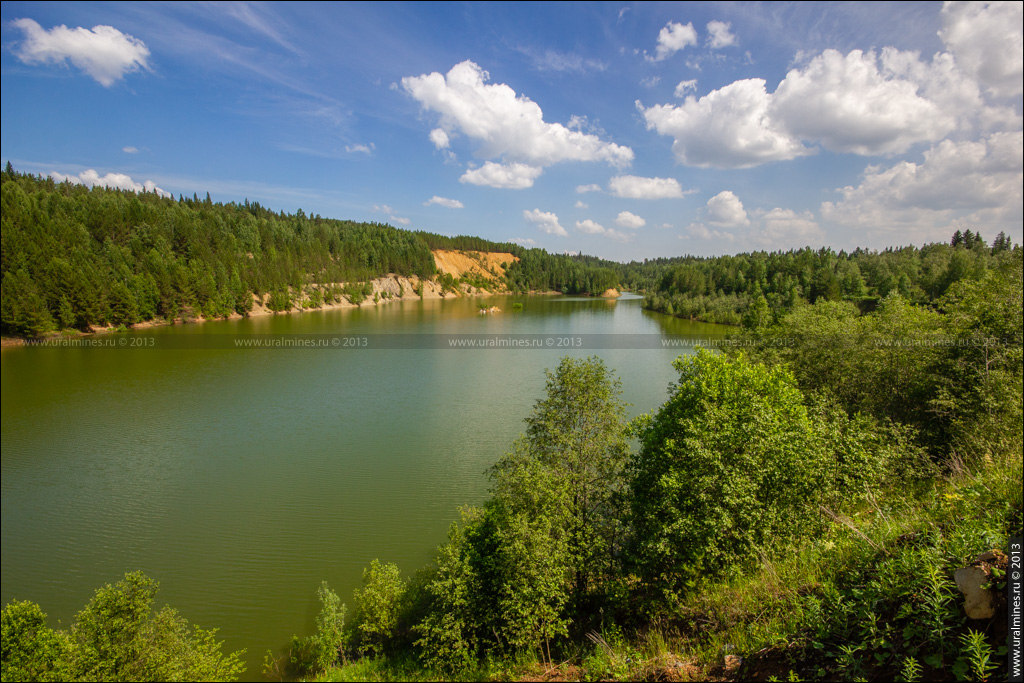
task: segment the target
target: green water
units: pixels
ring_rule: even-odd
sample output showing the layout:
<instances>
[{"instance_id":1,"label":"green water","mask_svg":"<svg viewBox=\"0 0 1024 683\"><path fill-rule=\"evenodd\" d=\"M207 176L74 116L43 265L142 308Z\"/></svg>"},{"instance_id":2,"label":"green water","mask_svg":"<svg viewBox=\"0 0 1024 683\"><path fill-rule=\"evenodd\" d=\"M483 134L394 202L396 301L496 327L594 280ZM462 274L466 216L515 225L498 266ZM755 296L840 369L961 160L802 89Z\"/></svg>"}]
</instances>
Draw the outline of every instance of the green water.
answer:
<instances>
[{"instance_id":1,"label":"green water","mask_svg":"<svg viewBox=\"0 0 1024 683\"><path fill-rule=\"evenodd\" d=\"M169 349L157 348L82 349L17 347L2 352L2 602L30 598L65 626L99 586L140 568L162 584L158 603L172 605L194 624L217 628L230 649L247 648L248 678L257 677L264 651L283 647L292 633L309 633L317 606L314 590L326 579L346 601L372 558L395 562L407 573L428 562L461 504L480 504L488 490L484 472L522 431L522 420L544 392L544 368L554 368L562 355L600 355L621 379L631 415L649 411L664 401L677 350L622 348L599 351L554 349ZM169 340L165 335L273 334L546 334L563 336L604 334L699 335L721 332L721 327L690 323L641 311L639 297L613 301L559 297L448 299L151 329L127 334L130 339ZM481 301L504 309L500 314L479 316ZM513 300L525 303L522 311L512 311Z\"/></svg>"}]
</instances>

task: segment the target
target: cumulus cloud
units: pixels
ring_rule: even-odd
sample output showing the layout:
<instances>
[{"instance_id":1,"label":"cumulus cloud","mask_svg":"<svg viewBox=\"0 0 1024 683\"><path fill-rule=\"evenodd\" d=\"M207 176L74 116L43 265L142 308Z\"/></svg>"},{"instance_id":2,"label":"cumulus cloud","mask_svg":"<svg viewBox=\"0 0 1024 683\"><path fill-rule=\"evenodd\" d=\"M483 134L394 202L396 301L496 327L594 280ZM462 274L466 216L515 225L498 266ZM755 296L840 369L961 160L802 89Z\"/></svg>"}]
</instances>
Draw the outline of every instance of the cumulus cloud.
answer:
<instances>
[{"instance_id":1,"label":"cumulus cloud","mask_svg":"<svg viewBox=\"0 0 1024 683\"><path fill-rule=\"evenodd\" d=\"M687 47L696 45L698 41L696 31L691 23L683 24L669 21L659 32L656 49L654 57L646 56L646 60L654 62L662 61L679 51Z\"/></svg>"},{"instance_id":2,"label":"cumulus cloud","mask_svg":"<svg viewBox=\"0 0 1024 683\"><path fill-rule=\"evenodd\" d=\"M563 237L568 236L568 232L560 225L557 215L551 212L544 212L538 209L524 210L523 215L526 220L536 225L538 229L545 233Z\"/></svg>"},{"instance_id":3,"label":"cumulus cloud","mask_svg":"<svg viewBox=\"0 0 1024 683\"><path fill-rule=\"evenodd\" d=\"M431 141L439 147L457 132L479 143L476 155L486 159L501 159L506 168L516 165L535 168L538 174L543 167L565 161L604 162L618 168L627 166L633 161L634 153L630 148L601 140L599 136L556 123L544 122L541 107L524 95L519 95L507 84L489 84L489 73L469 60L456 64L446 75L437 72L401 79L402 87L426 109L440 114L439 126L431 134ZM478 176L477 172L469 171L466 176ZM514 184L510 187L521 187L525 185Z\"/></svg>"},{"instance_id":4,"label":"cumulus cloud","mask_svg":"<svg viewBox=\"0 0 1024 683\"><path fill-rule=\"evenodd\" d=\"M431 131L429 135L430 141L434 144L437 149L447 149L450 145L450 139L448 134L443 129L437 128Z\"/></svg>"},{"instance_id":5,"label":"cumulus cloud","mask_svg":"<svg viewBox=\"0 0 1024 683\"><path fill-rule=\"evenodd\" d=\"M983 140L955 142L944 140L924 153L923 163L902 161L889 167L871 166L866 168L860 185L839 188L841 199L836 202L824 202L821 206L822 218L844 226L864 229L874 236L882 230L893 230L916 240L948 238L948 232L953 225L979 226L992 231L1019 231L1022 218L1022 190L1024 179L1024 132L996 132Z\"/></svg>"},{"instance_id":6,"label":"cumulus cloud","mask_svg":"<svg viewBox=\"0 0 1024 683\"><path fill-rule=\"evenodd\" d=\"M616 197L638 199L682 198L684 193L678 181L673 178L650 178L627 175L614 177L609 181L608 188L610 193Z\"/></svg>"},{"instance_id":7,"label":"cumulus cloud","mask_svg":"<svg viewBox=\"0 0 1024 683\"><path fill-rule=\"evenodd\" d=\"M151 53L143 42L110 26L98 25L90 29L79 27L70 29L62 24L47 31L31 18L16 19L12 24L24 33L24 39L15 49L15 55L23 62L29 64L62 63L68 60L105 87L110 87L127 73L149 68L148 59Z\"/></svg>"},{"instance_id":8,"label":"cumulus cloud","mask_svg":"<svg viewBox=\"0 0 1024 683\"><path fill-rule=\"evenodd\" d=\"M126 146L122 148L122 152L129 154L135 154L139 152L138 148L137 148L133 146Z\"/></svg>"},{"instance_id":9,"label":"cumulus cloud","mask_svg":"<svg viewBox=\"0 0 1024 683\"><path fill-rule=\"evenodd\" d=\"M683 239L717 240L732 243L754 244L767 249L785 249L824 244L825 234L810 211L799 212L776 207L770 210L757 209L749 214L744 210L741 201L731 192L725 191L709 200L705 213L706 222L700 221L690 224Z\"/></svg>"},{"instance_id":10,"label":"cumulus cloud","mask_svg":"<svg viewBox=\"0 0 1024 683\"><path fill-rule=\"evenodd\" d=\"M425 203L424 201L424 206L439 205L447 208L458 209L464 208L464 204L458 200L446 198L435 195Z\"/></svg>"},{"instance_id":11,"label":"cumulus cloud","mask_svg":"<svg viewBox=\"0 0 1024 683\"><path fill-rule=\"evenodd\" d=\"M514 238L507 241L525 246L530 247L535 247L539 244L534 240L530 238Z\"/></svg>"},{"instance_id":12,"label":"cumulus cloud","mask_svg":"<svg viewBox=\"0 0 1024 683\"><path fill-rule=\"evenodd\" d=\"M648 128L674 138L672 149L678 161L686 165L702 167L745 168L773 161L786 160L813 153L798 140L783 129L771 116L771 96L766 92L764 79L746 79L731 83L698 99L691 95L680 105L656 105L646 109L638 100L636 106L643 115Z\"/></svg>"},{"instance_id":13,"label":"cumulus cloud","mask_svg":"<svg viewBox=\"0 0 1024 683\"><path fill-rule=\"evenodd\" d=\"M487 162L479 168L467 170L460 178L460 182L502 189L525 189L533 186L534 181L542 172L542 168L520 163L502 164Z\"/></svg>"},{"instance_id":14,"label":"cumulus cloud","mask_svg":"<svg viewBox=\"0 0 1024 683\"><path fill-rule=\"evenodd\" d=\"M621 242L626 242L630 240L630 236L613 229L607 228L589 218L584 220L575 222L575 227L578 232L591 235L602 235Z\"/></svg>"},{"instance_id":15,"label":"cumulus cloud","mask_svg":"<svg viewBox=\"0 0 1024 683\"><path fill-rule=\"evenodd\" d=\"M736 41L735 35L731 33L731 23L719 21L712 21L707 24L708 35L707 44L711 49L719 49L734 45Z\"/></svg>"},{"instance_id":16,"label":"cumulus cloud","mask_svg":"<svg viewBox=\"0 0 1024 683\"><path fill-rule=\"evenodd\" d=\"M758 212L757 219L760 227L750 236L752 241L762 246L773 249L782 249L824 244L825 234L810 211L798 213L790 209L774 208L766 212Z\"/></svg>"},{"instance_id":17,"label":"cumulus cloud","mask_svg":"<svg viewBox=\"0 0 1024 683\"><path fill-rule=\"evenodd\" d=\"M57 182L69 182L77 184L83 184L91 187L99 186L136 192L155 192L164 197L171 197L171 194L160 188L151 179L139 184L128 175L120 173L108 173L101 177L95 169L88 169L76 175L67 175L56 172L51 172L47 174Z\"/></svg>"},{"instance_id":18,"label":"cumulus cloud","mask_svg":"<svg viewBox=\"0 0 1024 683\"><path fill-rule=\"evenodd\" d=\"M396 216L391 206L384 204L386 205L374 205L372 209L376 212L380 212L385 214L390 222L399 225L408 225L412 222L408 218Z\"/></svg>"},{"instance_id":19,"label":"cumulus cloud","mask_svg":"<svg viewBox=\"0 0 1024 683\"><path fill-rule=\"evenodd\" d=\"M690 91L696 91L697 85L697 79L690 79L678 83L674 90L674 94L677 98L681 98L685 97L686 93Z\"/></svg>"},{"instance_id":20,"label":"cumulus cloud","mask_svg":"<svg viewBox=\"0 0 1024 683\"><path fill-rule=\"evenodd\" d=\"M1024 6L1019 2L946 2L941 13L943 26L939 34L961 68L983 85L990 94L996 97L1019 96L1024 88L1024 42L1021 35L1024 22Z\"/></svg>"},{"instance_id":21,"label":"cumulus cloud","mask_svg":"<svg viewBox=\"0 0 1024 683\"><path fill-rule=\"evenodd\" d=\"M687 236L681 236L684 240L692 237L704 240L710 240L714 239L723 240L729 242L736 242L736 236L727 231L711 230L705 224L698 222L690 224L687 228Z\"/></svg>"},{"instance_id":22,"label":"cumulus cloud","mask_svg":"<svg viewBox=\"0 0 1024 683\"><path fill-rule=\"evenodd\" d=\"M647 88L652 88L658 85L660 81L660 76L651 76L643 78L640 82L640 85Z\"/></svg>"},{"instance_id":23,"label":"cumulus cloud","mask_svg":"<svg viewBox=\"0 0 1024 683\"><path fill-rule=\"evenodd\" d=\"M959 68L951 53L937 53L929 62L921 59L919 53L886 48L879 53L854 50L845 55L829 49L790 70L773 94L766 91L764 79L737 80L698 99L691 94L679 105L663 104L647 108L637 102L648 128L673 138L673 150L678 162L697 167L746 168L774 161L788 160L817 152L806 143L817 144L831 151L870 155L901 154L917 143L935 143L956 130L1005 130L1021 127L1021 116L1011 106L993 106L983 101L977 82ZM676 91L689 89L684 80Z\"/></svg>"},{"instance_id":24,"label":"cumulus cloud","mask_svg":"<svg viewBox=\"0 0 1024 683\"><path fill-rule=\"evenodd\" d=\"M646 220L628 211L621 211L614 222L621 227L636 230L646 225Z\"/></svg>"},{"instance_id":25,"label":"cumulus cloud","mask_svg":"<svg viewBox=\"0 0 1024 683\"><path fill-rule=\"evenodd\" d=\"M587 204L581 200L577 200L577 201L574 205L575 208L580 209L585 209L589 208L588 204Z\"/></svg>"},{"instance_id":26,"label":"cumulus cloud","mask_svg":"<svg viewBox=\"0 0 1024 683\"><path fill-rule=\"evenodd\" d=\"M773 117L781 122L788 131L803 139L821 142L827 149L864 155L889 154L906 151L915 142L939 140L956 127L956 117L917 93L919 84L879 70L876 54L855 50L844 56L836 50L826 50L804 68L791 70L776 90L773 100Z\"/></svg>"},{"instance_id":27,"label":"cumulus cloud","mask_svg":"<svg viewBox=\"0 0 1024 683\"><path fill-rule=\"evenodd\" d=\"M582 221L576 221L575 226L577 231L587 234L603 234L605 231L605 227L590 219L586 219Z\"/></svg>"},{"instance_id":28,"label":"cumulus cloud","mask_svg":"<svg viewBox=\"0 0 1024 683\"><path fill-rule=\"evenodd\" d=\"M733 192L726 190L709 199L707 203L707 221L716 227L731 228L746 226L751 224L741 201Z\"/></svg>"},{"instance_id":29,"label":"cumulus cloud","mask_svg":"<svg viewBox=\"0 0 1024 683\"><path fill-rule=\"evenodd\" d=\"M591 192L601 192L601 187L596 184L588 184L586 185L580 185L576 187L576 192L580 194Z\"/></svg>"}]
</instances>

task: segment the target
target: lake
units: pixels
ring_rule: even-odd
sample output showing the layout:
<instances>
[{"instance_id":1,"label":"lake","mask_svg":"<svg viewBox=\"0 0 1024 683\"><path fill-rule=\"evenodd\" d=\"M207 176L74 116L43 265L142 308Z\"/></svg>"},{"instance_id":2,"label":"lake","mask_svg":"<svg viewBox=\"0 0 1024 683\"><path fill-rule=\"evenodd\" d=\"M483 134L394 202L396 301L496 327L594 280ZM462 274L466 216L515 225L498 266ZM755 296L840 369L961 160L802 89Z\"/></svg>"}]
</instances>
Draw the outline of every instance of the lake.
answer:
<instances>
[{"instance_id":1,"label":"lake","mask_svg":"<svg viewBox=\"0 0 1024 683\"><path fill-rule=\"evenodd\" d=\"M161 583L158 605L170 604L194 624L217 629L229 649L247 648L247 678L258 677L264 651L283 648L292 634L311 634L318 603L314 592L325 579L347 603L371 559L397 563L406 575L429 561L461 505L482 503L488 493L485 472L523 430L523 419L544 393L546 368L554 369L563 355L599 355L620 377L631 417L658 407L675 375L670 362L684 350L656 347L666 335L694 338L723 332L720 326L688 322L642 311L640 298L626 294L618 301L567 297L449 298L158 328L95 337L128 344L111 348L11 348L2 352L2 602L28 598L65 626L99 587L139 568ZM503 339L510 335L585 343L589 348L558 347L522 348L448 348L451 339ZM236 339L291 339L302 336L344 345L310 348L230 348ZM479 315L482 305L501 307L501 313Z\"/></svg>"}]
</instances>

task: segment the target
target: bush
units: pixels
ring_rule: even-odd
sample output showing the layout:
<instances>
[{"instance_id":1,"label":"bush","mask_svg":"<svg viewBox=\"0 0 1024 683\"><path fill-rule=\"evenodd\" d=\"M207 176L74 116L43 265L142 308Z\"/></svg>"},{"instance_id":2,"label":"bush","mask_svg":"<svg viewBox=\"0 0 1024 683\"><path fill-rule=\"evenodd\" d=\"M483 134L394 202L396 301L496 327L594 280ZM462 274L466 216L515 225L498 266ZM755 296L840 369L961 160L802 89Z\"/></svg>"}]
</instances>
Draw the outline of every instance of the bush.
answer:
<instances>
[{"instance_id":1,"label":"bush","mask_svg":"<svg viewBox=\"0 0 1024 683\"><path fill-rule=\"evenodd\" d=\"M758 552L773 549L814 527L828 455L805 407L793 376L786 369L749 363L742 355L732 361L701 349L696 355L678 358L674 365L681 378L658 413L636 423L642 448L631 465L632 517L636 536L634 557L639 574L652 584L675 592L699 578L732 574L757 558Z\"/></svg>"},{"instance_id":2,"label":"bush","mask_svg":"<svg viewBox=\"0 0 1024 683\"><path fill-rule=\"evenodd\" d=\"M159 585L141 572L132 572L116 584L104 586L77 616L69 632L50 630L45 624L45 617L38 605L28 602L14 602L3 609L2 680L126 680L145 681L234 680L244 669L240 651L226 655L221 652L222 643L215 640L215 631L193 627L171 607L150 614Z\"/></svg>"},{"instance_id":3,"label":"bush","mask_svg":"<svg viewBox=\"0 0 1024 683\"><path fill-rule=\"evenodd\" d=\"M329 588L327 582L322 582L317 592L321 605L321 610L316 619L316 633L303 639L293 635L292 642L292 665L302 673L323 671L336 664L340 658L344 660L346 606L342 604L337 594Z\"/></svg>"},{"instance_id":4,"label":"bush","mask_svg":"<svg viewBox=\"0 0 1024 683\"><path fill-rule=\"evenodd\" d=\"M352 627L352 638L362 654L384 654L395 635L405 589L405 584L396 565L392 563L383 565L375 558L369 568L363 570L363 587L356 590L354 596L355 608Z\"/></svg>"}]
</instances>

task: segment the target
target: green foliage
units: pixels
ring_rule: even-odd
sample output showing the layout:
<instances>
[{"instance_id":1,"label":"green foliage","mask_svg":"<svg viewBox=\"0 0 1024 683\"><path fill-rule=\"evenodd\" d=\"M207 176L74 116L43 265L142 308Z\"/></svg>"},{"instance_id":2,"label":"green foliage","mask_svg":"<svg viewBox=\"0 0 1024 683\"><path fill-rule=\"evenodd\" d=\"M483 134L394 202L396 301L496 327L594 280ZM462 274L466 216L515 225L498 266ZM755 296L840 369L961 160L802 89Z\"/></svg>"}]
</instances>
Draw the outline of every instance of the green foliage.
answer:
<instances>
[{"instance_id":1,"label":"green foliage","mask_svg":"<svg viewBox=\"0 0 1024 683\"><path fill-rule=\"evenodd\" d=\"M225 656L215 636L216 631L193 627L171 607L165 607L153 614L152 608L158 588L157 583L140 572L133 572L116 584L104 586L77 616L69 631L54 631L45 626L45 616L36 604L25 602L12 603L3 610L3 680L234 680L244 669L239 651Z\"/></svg>"},{"instance_id":2,"label":"green foliage","mask_svg":"<svg viewBox=\"0 0 1024 683\"><path fill-rule=\"evenodd\" d=\"M2 681L56 681L72 679L71 657L73 645L66 633L50 629L46 624L46 616L37 604L27 601L15 601L6 606L2 613L2 653L2 677Z\"/></svg>"},{"instance_id":3,"label":"green foliage","mask_svg":"<svg viewBox=\"0 0 1024 683\"><path fill-rule=\"evenodd\" d=\"M583 360L564 357L556 371L547 373L547 393L527 419L527 434L491 470L496 503L502 505L510 534L519 515L528 515L534 532L547 539L542 545L549 546L550 561L564 566L563 572L551 570L554 575L565 574L563 589L571 595L571 617L581 629L593 601L599 602L604 579L616 573L615 557L622 549L624 531L620 515L624 482L624 469L629 450L625 434L625 406L620 402L621 385L598 357ZM551 589L551 600L558 601L564 599ZM564 545L565 557L559 560Z\"/></svg>"},{"instance_id":4,"label":"green foliage","mask_svg":"<svg viewBox=\"0 0 1024 683\"><path fill-rule=\"evenodd\" d=\"M729 575L752 564L759 552L777 549L799 535L814 531L830 456L808 414L793 376L786 370L748 362L742 355L732 360L701 350L695 355L678 359L674 364L681 377L657 415L639 423L640 451L632 465L632 521L636 532L634 557L639 573L651 584L676 592L699 578Z\"/></svg>"},{"instance_id":5,"label":"green foliage","mask_svg":"<svg viewBox=\"0 0 1024 683\"><path fill-rule=\"evenodd\" d=\"M385 654L396 634L396 628L405 590L405 583L402 579L398 568L394 563L382 564L375 558L369 567L363 570L363 586L356 590L354 596L355 607L352 626L352 640L362 654Z\"/></svg>"},{"instance_id":6,"label":"green foliage","mask_svg":"<svg viewBox=\"0 0 1024 683\"><path fill-rule=\"evenodd\" d=\"M448 543L439 547L436 561L437 568L432 580L425 586L431 602L430 608L424 618L412 628L419 637L415 644L419 649L422 660L430 669L450 675L469 668L476 661L480 645L477 625L484 616L476 612L481 597L479 576L476 567L480 563L465 529L479 523L482 510L465 508L462 512L463 526L453 523L448 531Z\"/></svg>"},{"instance_id":7,"label":"green foliage","mask_svg":"<svg viewBox=\"0 0 1024 683\"><path fill-rule=\"evenodd\" d=\"M345 627L346 607L334 591L329 588L327 582L322 582L316 593L321 605L321 609L315 621L316 633L303 639L293 635L291 652L292 659L291 664L300 672L321 672L336 664L340 660L344 661L346 640ZM272 653L268 653L268 659L264 666L272 671L277 668Z\"/></svg>"}]
</instances>

